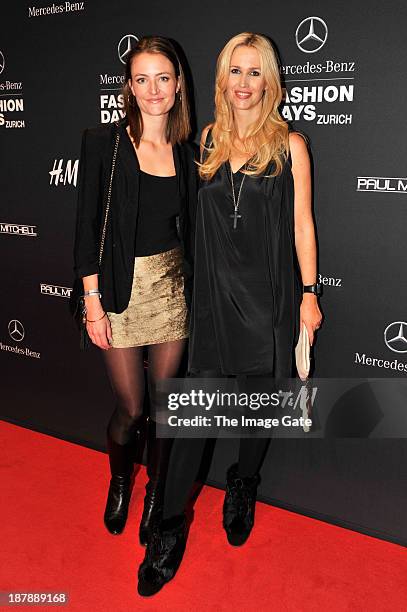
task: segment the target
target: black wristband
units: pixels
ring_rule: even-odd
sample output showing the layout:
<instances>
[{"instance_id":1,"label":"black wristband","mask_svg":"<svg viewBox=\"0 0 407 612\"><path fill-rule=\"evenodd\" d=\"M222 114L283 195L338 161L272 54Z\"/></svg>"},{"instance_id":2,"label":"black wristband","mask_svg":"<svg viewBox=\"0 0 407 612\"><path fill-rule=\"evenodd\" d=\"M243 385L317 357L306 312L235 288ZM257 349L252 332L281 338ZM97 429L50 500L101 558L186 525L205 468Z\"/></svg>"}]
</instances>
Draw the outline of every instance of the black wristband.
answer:
<instances>
[{"instance_id":1,"label":"black wristband","mask_svg":"<svg viewBox=\"0 0 407 612\"><path fill-rule=\"evenodd\" d=\"M322 288L321 284L317 283L318 284L306 285L308 286L303 286L303 293L312 293L318 296L320 296L322 293Z\"/></svg>"}]
</instances>

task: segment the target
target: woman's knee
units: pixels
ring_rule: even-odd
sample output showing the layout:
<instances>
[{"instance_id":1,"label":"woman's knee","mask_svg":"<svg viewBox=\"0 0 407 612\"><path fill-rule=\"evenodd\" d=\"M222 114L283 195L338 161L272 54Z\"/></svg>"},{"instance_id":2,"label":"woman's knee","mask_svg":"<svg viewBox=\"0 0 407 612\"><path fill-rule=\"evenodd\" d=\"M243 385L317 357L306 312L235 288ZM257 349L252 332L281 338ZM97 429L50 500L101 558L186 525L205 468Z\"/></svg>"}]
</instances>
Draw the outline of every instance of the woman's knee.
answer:
<instances>
[{"instance_id":1,"label":"woman's knee","mask_svg":"<svg viewBox=\"0 0 407 612\"><path fill-rule=\"evenodd\" d=\"M143 412L143 402L136 398L130 396L124 397L119 395L116 399L116 411L117 415L121 420L129 422L130 424L140 418Z\"/></svg>"}]
</instances>

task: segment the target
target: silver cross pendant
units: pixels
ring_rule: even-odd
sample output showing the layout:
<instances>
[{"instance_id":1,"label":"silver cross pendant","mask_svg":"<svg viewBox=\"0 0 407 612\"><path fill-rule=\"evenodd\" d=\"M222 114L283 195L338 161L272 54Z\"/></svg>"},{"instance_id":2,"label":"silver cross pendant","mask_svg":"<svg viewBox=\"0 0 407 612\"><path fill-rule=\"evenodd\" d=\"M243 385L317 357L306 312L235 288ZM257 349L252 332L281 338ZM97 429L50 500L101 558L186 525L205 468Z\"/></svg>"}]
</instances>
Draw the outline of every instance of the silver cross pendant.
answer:
<instances>
[{"instance_id":1,"label":"silver cross pendant","mask_svg":"<svg viewBox=\"0 0 407 612\"><path fill-rule=\"evenodd\" d=\"M237 229L237 225L238 219L242 219L242 215L238 213L238 211L236 208L233 213L228 216L231 218L233 218L233 229Z\"/></svg>"}]
</instances>

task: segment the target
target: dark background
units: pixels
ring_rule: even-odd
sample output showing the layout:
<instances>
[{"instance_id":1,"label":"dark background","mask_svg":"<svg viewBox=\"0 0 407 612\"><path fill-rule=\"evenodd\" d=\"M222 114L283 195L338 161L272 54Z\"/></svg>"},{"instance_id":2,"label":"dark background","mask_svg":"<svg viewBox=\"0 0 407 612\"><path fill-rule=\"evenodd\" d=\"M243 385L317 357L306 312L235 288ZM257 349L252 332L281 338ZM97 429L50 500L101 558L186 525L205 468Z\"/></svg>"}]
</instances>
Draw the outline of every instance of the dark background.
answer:
<instances>
[{"instance_id":1,"label":"dark background","mask_svg":"<svg viewBox=\"0 0 407 612\"><path fill-rule=\"evenodd\" d=\"M314 206L319 245L319 273L327 279L322 304L325 321L317 341L315 374L321 377L405 377L406 373L356 363L356 354L407 364L407 354L390 350L384 342L384 330L391 322L406 321L407 287L405 272L406 193L357 192L357 176L405 177L407 147L404 127L407 63L405 37L407 8L403 2L298 2L272 3L268 1L142 2L84 1L82 9L31 18L28 9L54 5L17 2L3 6L0 28L0 48L5 60L0 83L19 82L23 91L0 90L0 101L23 98L24 112L3 112L3 121L24 120L23 128L0 127L1 158L0 175L0 222L36 226L37 237L0 232L0 250L2 294L0 316L1 418L104 451L105 428L112 409L112 397L98 349L81 354L65 297L40 293L41 283L68 288L72 286L72 252L76 199L75 184L50 184L50 172L58 161L78 160L82 129L101 123L100 96L118 85L100 85L100 76L123 74L116 47L124 35L160 34L178 40L185 52L193 75L198 131L212 119L214 70L217 55L229 37L246 30L268 34L276 43L283 66L331 61L354 63L354 71L285 76L288 92L294 87L354 85L353 102L315 103L316 115L352 115L352 123L323 125L301 118L293 124L310 137L314 166ZM407 545L407 445L405 439L329 439L274 440L266 459L260 493L264 501ZM315 15L324 20L329 31L325 45L316 53L305 53L296 46L295 31L302 20ZM208 481L222 487L225 470L235 455L234 443L219 440ZM26 330L20 343L9 336L8 324L16 318ZM10 352L7 347L27 348L41 355L37 358Z\"/></svg>"}]
</instances>

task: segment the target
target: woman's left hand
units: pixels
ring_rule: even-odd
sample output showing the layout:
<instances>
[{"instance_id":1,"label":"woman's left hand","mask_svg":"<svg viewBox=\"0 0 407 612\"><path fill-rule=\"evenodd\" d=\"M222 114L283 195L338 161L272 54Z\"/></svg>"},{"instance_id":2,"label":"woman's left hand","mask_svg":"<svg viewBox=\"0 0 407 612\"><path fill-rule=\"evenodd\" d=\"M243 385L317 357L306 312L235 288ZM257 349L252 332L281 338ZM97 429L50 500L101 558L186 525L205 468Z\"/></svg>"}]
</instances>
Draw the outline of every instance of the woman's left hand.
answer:
<instances>
[{"instance_id":1,"label":"woman's left hand","mask_svg":"<svg viewBox=\"0 0 407 612\"><path fill-rule=\"evenodd\" d=\"M322 320L322 315L319 308L317 298L314 294L304 293L300 308L300 324L306 326L311 346L314 341L314 332L320 327Z\"/></svg>"}]
</instances>

